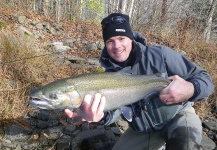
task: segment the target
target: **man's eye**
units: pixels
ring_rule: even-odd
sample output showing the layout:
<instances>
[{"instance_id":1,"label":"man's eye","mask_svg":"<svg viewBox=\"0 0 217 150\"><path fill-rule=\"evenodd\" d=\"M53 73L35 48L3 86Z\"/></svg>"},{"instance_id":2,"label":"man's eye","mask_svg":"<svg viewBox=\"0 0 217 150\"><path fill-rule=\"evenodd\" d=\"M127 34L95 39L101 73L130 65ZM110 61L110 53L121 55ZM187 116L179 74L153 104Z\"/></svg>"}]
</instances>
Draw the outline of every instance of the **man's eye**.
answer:
<instances>
[{"instance_id":1,"label":"man's eye","mask_svg":"<svg viewBox=\"0 0 217 150\"><path fill-rule=\"evenodd\" d=\"M49 98L53 99L57 99L57 95L53 93L51 93L50 95L49 93Z\"/></svg>"},{"instance_id":2,"label":"man's eye","mask_svg":"<svg viewBox=\"0 0 217 150\"><path fill-rule=\"evenodd\" d=\"M111 43L113 41L108 41L105 43Z\"/></svg>"}]
</instances>

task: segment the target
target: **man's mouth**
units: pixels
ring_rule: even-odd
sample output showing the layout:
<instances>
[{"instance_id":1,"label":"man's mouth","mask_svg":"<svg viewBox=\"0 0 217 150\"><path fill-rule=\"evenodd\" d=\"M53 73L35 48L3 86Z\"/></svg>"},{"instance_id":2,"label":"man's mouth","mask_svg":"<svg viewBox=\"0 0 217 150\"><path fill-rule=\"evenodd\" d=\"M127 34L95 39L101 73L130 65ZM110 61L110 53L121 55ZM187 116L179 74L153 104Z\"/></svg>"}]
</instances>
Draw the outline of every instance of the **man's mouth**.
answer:
<instances>
[{"instance_id":1,"label":"man's mouth","mask_svg":"<svg viewBox=\"0 0 217 150\"><path fill-rule=\"evenodd\" d=\"M124 53L123 52L123 50L119 51L116 51L113 53L118 54Z\"/></svg>"}]
</instances>

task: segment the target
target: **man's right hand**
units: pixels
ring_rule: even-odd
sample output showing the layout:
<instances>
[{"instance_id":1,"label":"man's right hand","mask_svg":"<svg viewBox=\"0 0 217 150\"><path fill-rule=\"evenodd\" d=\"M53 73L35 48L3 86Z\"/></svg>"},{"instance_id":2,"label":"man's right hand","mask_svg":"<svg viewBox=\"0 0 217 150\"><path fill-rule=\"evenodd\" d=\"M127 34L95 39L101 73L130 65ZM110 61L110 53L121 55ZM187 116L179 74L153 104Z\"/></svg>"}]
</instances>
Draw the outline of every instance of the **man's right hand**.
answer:
<instances>
[{"instance_id":1,"label":"man's right hand","mask_svg":"<svg viewBox=\"0 0 217 150\"><path fill-rule=\"evenodd\" d=\"M96 122L100 121L103 117L104 116L104 112L103 111L105 106L106 100L106 98L99 93L96 93L92 101L92 95L89 94L85 96L82 105L79 107L81 107L84 114L88 114L88 118L89 118L88 122ZM69 118L73 118L74 117L79 116L77 112L73 111L74 110L65 109L65 113ZM83 117L82 121L86 121Z\"/></svg>"}]
</instances>

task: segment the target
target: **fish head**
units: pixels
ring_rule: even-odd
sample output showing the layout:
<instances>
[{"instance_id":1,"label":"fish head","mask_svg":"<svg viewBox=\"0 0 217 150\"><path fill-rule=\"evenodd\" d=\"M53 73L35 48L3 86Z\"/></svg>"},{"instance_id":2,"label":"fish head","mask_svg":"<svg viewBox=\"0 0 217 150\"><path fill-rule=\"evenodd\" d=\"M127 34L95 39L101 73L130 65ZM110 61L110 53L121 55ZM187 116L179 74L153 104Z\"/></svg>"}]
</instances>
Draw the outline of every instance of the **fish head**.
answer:
<instances>
[{"instance_id":1,"label":"fish head","mask_svg":"<svg viewBox=\"0 0 217 150\"><path fill-rule=\"evenodd\" d=\"M48 85L37 89L32 91L30 94L29 106L30 105L35 106L42 109L60 109L62 110L68 108L72 109L80 106L82 102L82 100L79 94L75 89L74 86L67 86L69 87L61 86L57 87L53 85L49 85L48 83Z\"/></svg>"}]
</instances>

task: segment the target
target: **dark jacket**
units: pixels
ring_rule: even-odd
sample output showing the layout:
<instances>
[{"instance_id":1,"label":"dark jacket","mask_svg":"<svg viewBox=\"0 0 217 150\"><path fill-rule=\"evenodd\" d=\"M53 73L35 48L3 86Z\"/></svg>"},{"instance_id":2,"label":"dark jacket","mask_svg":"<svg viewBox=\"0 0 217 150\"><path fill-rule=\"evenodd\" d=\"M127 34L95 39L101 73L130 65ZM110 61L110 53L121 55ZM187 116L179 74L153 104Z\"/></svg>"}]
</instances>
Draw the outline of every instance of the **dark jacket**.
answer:
<instances>
[{"instance_id":1,"label":"dark jacket","mask_svg":"<svg viewBox=\"0 0 217 150\"><path fill-rule=\"evenodd\" d=\"M147 46L146 41L140 33L134 32L133 50L133 54L130 54L134 57L130 59L130 63L128 62L126 66L122 64L120 65L111 59L108 54L106 48L104 48L101 55L100 60L101 65L105 68L107 72L112 72L121 71L133 74L140 75L144 74L145 75L150 75L158 73L166 74L164 75L168 76L178 75L182 78L192 83L193 83L195 90L194 94L187 102L180 104L176 104L180 106L176 108L180 110L184 107L193 105L193 102L202 100L210 95L214 90L214 86L212 82L209 74L203 69L193 63L180 54L169 48L162 46ZM113 123L121 114L120 110L116 110L107 113L100 123L102 123L107 125ZM157 99L158 104L157 105L161 106L165 105L159 100L159 96L154 96L150 99ZM138 104L143 106L143 103ZM132 105L128 107L135 107ZM166 111L162 113L167 113ZM148 114L151 116L153 114Z\"/></svg>"}]
</instances>

